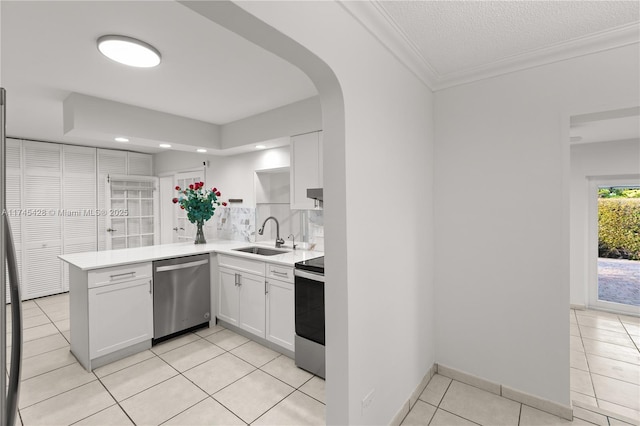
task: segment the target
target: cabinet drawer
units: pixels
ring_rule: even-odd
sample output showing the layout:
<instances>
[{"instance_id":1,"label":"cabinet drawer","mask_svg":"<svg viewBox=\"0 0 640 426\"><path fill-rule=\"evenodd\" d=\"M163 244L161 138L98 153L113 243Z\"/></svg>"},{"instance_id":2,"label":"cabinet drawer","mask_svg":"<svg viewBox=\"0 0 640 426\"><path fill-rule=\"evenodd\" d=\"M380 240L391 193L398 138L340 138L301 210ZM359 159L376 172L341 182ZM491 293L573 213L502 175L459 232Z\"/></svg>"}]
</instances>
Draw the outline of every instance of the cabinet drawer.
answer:
<instances>
[{"instance_id":1,"label":"cabinet drawer","mask_svg":"<svg viewBox=\"0 0 640 426\"><path fill-rule=\"evenodd\" d=\"M252 260L234 256L222 255L218 255L218 262L219 266L224 267L232 268L243 272L247 272L257 274L261 276L265 276L265 264L264 262Z\"/></svg>"},{"instance_id":2,"label":"cabinet drawer","mask_svg":"<svg viewBox=\"0 0 640 426\"><path fill-rule=\"evenodd\" d=\"M295 282L294 281L294 269L290 267L281 266L267 263L266 266L266 274L267 278L272 278L283 281L291 283Z\"/></svg>"},{"instance_id":3,"label":"cabinet drawer","mask_svg":"<svg viewBox=\"0 0 640 426\"><path fill-rule=\"evenodd\" d=\"M142 278L152 278L152 263L150 262L99 269L93 271L89 271L88 276L88 287L91 288Z\"/></svg>"}]
</instances>

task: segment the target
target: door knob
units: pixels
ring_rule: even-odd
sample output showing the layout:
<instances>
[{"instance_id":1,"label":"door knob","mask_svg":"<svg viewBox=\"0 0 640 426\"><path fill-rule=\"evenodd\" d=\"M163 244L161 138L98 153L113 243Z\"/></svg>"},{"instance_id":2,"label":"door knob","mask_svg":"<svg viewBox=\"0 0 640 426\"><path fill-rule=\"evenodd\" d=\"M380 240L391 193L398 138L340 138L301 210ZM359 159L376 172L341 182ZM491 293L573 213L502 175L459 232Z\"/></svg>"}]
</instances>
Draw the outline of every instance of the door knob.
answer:
<instances>
[{"instance_id":1,"label":"door knob","mask_svg":"<svg viewBox=\"0 0 640 426\"><path fill-rule=\"evenodd\" d=\"M178 227L174 227L173 230L177 232L178 231Z\"/></svg>"},{"instance_id":2,"label":"door knob","mask_svg":"<svg viewBox=\"0 0 640 426\"><path fill-rule=\"evenodd\" d=\"M110 232L114 232L118 231L115 229L109 228L105 231Z\"/></svg>"}]
</instances>

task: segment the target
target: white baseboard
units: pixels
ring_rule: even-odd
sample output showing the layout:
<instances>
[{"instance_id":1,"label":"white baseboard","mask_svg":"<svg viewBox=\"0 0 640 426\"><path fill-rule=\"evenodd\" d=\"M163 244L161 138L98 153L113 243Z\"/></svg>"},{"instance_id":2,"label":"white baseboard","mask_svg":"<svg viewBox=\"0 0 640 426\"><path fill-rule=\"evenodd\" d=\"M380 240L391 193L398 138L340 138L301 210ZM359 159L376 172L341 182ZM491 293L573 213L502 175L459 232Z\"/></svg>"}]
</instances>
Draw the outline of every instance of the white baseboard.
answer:
<instances>
[{"instance_id":1,"label":"white baseboard","mask_svg":"<svg viewBox=\"0 0 640 426\"><path fill-rule=\"evenodd\" d=\"M573 411L572 407L561 404L514 389L504 385L502 385L502 396L540 410L568 420L573 420Z\"/></svg>"},{"instance_id":2,"label":"white baseboard","mask_svg":"<svg viewBox=\"0 0 640 426\"><path fill-rule=\"evenodd\" d=\"M573 410L571 406L564 405L511 388L453 368L438 364L434 364L428 371L420 382L411 394L408 400L404 402L390 423L391 426L399 426L413 407L433 376L438 374L487 391L497 395L501 396L568 420L573 420Z\"/></svg>"},{"instance_id":3,"label":"white baseboard","mask_svg":"<svg viewBox=\"0 0 640 426\"><path fill-rule=\"evenodd\" d=\"M390 424L392 426L400 426L400 425L409 412L413 407L431 379L435 375L437 366L434 363L429 369L420 382L411 394L408 400L404 403L396 414L393 418Z\"/></svg>"},{"instance_id":4,"label":"white baseboard","mask_svg":"<svg viewBox=\"0 0 640 426\"><path fill-rule=\"evenodd\" d=\"M437 365L437 373L450 378L469 385L474 386L495 394L546 412L568 420L573 420L573 411L571 406L561 404L539 397L493 382L465 372L441 365Z\"/></svg>"},{"instance_id":5,"label":"white baseboard","mask_svg":"<svg viewBox=\"0 0 640 426\"><path fill-rule=\"evenodd\" d=\"M582 304L570 304L570 309L581 310L587 310L586 305Z\"/></svg>"},{"instance_id":6,"label":"white baseboard","mask_svg":"<svg viewBox=\"0 0 640 426\"><path fill-rule=\"evenodd\" d=\"M501 385L471 374L463 372L459 370L438 364L437 367L437 373L441 375L458 381L484 390L497 395L501 395Z\"/></svg>"}]
</instances>

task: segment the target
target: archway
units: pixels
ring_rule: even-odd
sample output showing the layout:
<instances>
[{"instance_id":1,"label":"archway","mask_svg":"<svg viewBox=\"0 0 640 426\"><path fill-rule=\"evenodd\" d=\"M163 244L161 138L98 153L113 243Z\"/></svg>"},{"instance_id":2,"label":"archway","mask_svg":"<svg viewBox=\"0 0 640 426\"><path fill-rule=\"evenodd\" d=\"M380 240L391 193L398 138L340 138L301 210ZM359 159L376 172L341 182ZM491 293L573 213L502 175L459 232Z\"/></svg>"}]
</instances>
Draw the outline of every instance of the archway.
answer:
<instances>
[{"instance_id":1,"label":"archway","mask_svg":"<svg viewBox=\"0 0 640 426\"><path fill-rule=\"evenodd\" d=\"M325 310L332 313L326 317L326 375L327 423L345 423L348 419L349 402L348 359L347 346L348 340L346 240L346 227L345 144L345 117L342 90L335 74L326 63L303 46L247 12L238 5L227 1L204 2L196 1L181 1L185 6L295 65L308 75L318 90L322 108L324 151L323 157L332 159L324 162L324 176L325 200L324 204L326 278L332 284L325 287Z\"/></svg>"}]
</instances>

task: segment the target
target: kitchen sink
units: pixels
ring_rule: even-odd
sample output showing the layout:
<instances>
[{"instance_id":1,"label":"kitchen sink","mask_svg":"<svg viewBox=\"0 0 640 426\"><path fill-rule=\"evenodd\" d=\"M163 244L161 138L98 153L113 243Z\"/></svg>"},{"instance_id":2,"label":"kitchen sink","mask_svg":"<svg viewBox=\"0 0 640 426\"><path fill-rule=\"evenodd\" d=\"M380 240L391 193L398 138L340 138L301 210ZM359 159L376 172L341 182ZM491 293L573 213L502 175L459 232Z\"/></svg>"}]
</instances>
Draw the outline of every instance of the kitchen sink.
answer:
<instances>
[{"instance_id":1,"label":"kitchen sink","mask_svg":"<svg viewBox=\"0 0 640 426\"><path fill-rule=\"evenodd\" d=\"M235 249L232 250L242 252L249 253L266 256L270 256L282 254L289 252L285 250L279 250L262 247L252 246L248 247Z\"/></svg>"}]
</instances>

